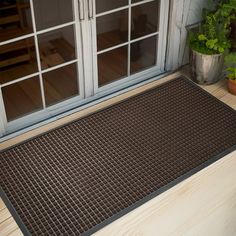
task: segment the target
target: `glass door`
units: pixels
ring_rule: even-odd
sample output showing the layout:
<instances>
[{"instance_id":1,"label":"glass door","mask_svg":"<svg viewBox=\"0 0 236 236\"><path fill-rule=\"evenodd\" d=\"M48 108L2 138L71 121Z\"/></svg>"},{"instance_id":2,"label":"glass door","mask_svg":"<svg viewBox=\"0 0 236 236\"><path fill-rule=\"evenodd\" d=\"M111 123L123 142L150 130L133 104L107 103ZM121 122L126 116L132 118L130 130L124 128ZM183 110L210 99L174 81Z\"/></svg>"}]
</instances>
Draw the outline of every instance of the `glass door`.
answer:
<instances>
[{"instance_id":1,"label":"glass door","mask_svg":"<svg viewBox=\"0 0 236 236\"><path fill-rule=\"evenodd\" d=\"M169 0L29 0L0 0L0 137L7 134L72 109L92 100L156 75L164 71Z\"/></svg>"},{"instance_id":2,"label":"glass door","mask_svg":"<svg viewBox=\"0 0 236 236\"><path fill-rule=\"evenodd\" d=\"M0 92L1 126L2 133L7 132L12 129L20 128L53 115L71 108L77 104L83 97L83 62L81 46L81 35L79 9L78 0L0 0Z\"/></svg>"},{"instance_id":3,"label":"glass door","mask_svg":"<svg viewBox=\"0 0 236 236\"><path fill-rule=\"evenodd\" d=\"M168 1L164 0L97 0L92 2L95 5L93 25L95 52L95 64L96 68L94 76L95 78L95 93L97 93L117 87L131 81L137 82L151 76L159 74L164 70L165 50L166 36L168 17Z\"/></svg>"}]
</instances>

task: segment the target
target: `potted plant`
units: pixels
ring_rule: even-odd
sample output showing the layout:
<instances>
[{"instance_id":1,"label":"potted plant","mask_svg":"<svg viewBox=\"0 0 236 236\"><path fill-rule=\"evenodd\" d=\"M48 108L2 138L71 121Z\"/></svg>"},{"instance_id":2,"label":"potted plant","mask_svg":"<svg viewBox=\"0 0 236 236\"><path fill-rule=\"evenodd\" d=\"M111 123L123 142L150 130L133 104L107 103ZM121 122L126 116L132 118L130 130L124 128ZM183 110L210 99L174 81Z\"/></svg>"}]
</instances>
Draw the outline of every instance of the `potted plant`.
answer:
<instances>
[{"instance_id":1,"label":"potted plant","mask_svg":"<svg viewBox=\"0 0 236 236\"><path fill-rule=\"evenodd\" d=\"M225 57L225 64L227 68L226 69L227 76L228 82L228 89L231 94L236 95L236 53L231 53Z\"/></svg>"},{"instance_id":2,"label":"potted plant","mask_svg":"<svg viewBox=\"0 0 236 236\"><path fill-rule=\"evenodd\" d=\"M194 81L200 84L212 84L223 78L224 54L230 47L231 45L229 37L230 32L231 12L226 9L226 11L223 3L218 3L215 10L211 10L203 9L203 18L202 22L193 29L189 30L190 61L192 76Z\"/></svg>"},{"instance_id":3,"label":"potted plant","mask_svg":"<svg viewBox=\"0 0 236 236\"><path fill-rule=\"evenodd\" d=\"M228 9L230 11L231 17L231 32L230 37L232 44L233 50L236 50L236 0L226 0L225 4L224 5L225 9Z\"/></svg>"},{"instance_id":4,"label":"potted plant","mask_svg":"<svg viewBox=\"0 0 236 236\"><path fill-rule=\"evenodd\" d=\"M236 50L236 0L224 0L224 2L222 6L224 11L228 11L229 12L227 13L231 15L231 26L230 24L231 30L230 37L232 45L232 50Z\"/></svg>"}]
</instances>

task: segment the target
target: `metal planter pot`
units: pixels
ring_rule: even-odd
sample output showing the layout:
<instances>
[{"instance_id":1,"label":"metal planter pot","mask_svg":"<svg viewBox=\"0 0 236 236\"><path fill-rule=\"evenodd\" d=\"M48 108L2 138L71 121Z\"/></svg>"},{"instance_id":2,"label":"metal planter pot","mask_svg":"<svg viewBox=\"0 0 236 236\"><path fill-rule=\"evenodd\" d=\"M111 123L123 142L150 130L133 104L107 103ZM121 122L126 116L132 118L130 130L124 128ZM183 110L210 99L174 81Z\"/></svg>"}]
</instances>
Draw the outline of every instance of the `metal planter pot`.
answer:
<instances>
[{"instance_id":1,"label":"metal planter pot","mask_svg":"<svg viewBox=\"0 0 236 236\"><path fill-rule=\"evenodd\" d=\"M193 50L191 50L190 55L190 62L192 77L193 81L199 84L203 84L207 85L216 83L217 82L221 79L223 78L224 56L223 54L209 55L202 54Z\"/></svg>"}]
</instances>

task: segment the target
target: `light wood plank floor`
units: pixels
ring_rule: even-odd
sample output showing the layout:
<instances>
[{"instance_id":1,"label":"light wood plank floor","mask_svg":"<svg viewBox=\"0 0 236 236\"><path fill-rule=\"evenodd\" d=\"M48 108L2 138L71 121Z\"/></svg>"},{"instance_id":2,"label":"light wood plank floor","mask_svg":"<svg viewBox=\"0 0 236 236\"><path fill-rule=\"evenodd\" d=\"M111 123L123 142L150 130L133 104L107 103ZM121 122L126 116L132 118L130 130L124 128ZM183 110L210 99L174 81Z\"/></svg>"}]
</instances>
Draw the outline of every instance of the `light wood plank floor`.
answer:
<instances>
[{"instance_id":1,"label":"light wood plank floor","mask_svg":"<svg viewBox=\"0 0 236 236\"><path fill-rule=\"evenodd\" d=\"M3 236L18 236L22 235L21 231L20 230L9 212L6 207L2 200L0 198L0 235ZM214 85L208 86L203 86L204 89L212 94L220 100L224 102L236 110L236 96L234 96L228 93L226 83L226 81L224 80ZM143 86L143 88L141 88L135 89L138 91L132 91L122 95L120 97L104 103L102 106L104 107L114 103L117 102L117 99L120 100L127 98L127 96L133 95L133 94L141 92L147 89L151 86L156 86L156 85L166 81L173 78L173 76L168 76L167 78L161 79L163 80L156 82L151 83L153 84ZM19 140L18 138L11 143L6 143L5 147L6 146L13 144ZM188 73L184 69L183 74L184 74L188 75ZM75 118L75 116L71 116L73 117L68 119L70 122L70 119ZM95 107L94 109L99 109L102 107L100 106L99 108ZM92 109L91 109L87 112L91 112L94 110ZM0 149L4 147L3 145L0 145ZM37 134L37 131L36 133L30 134L29 135L30 138L30 135ZM234 156L236 157L236 152L234 152ZM98 232L98 235L103 235L100 233ZM86 112L85 111L82 115L86 114ZM175 74L179 76L179 73ZM136 235L138 234L134 234L132 235ZM43 130L44 132L44 129L40 129ZM50 127L53 128L53 126ZM105 234L108 235L110 234Z\"/></svg>"}]
</instances>

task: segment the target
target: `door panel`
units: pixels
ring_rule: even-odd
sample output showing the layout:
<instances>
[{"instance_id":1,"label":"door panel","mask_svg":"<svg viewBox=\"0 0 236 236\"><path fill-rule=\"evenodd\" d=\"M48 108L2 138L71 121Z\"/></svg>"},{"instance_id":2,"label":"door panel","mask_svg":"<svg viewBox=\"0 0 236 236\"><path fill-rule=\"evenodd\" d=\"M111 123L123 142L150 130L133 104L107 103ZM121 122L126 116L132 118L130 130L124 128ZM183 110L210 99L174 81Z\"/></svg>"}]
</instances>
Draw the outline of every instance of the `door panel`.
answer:
<instances>
[{"instance_id":1,"label":"door panel","mask_svg":"<svg viewBox=\"0 0 236 236\"><path fill-rule=\"evenodd\" d=\"M157 49L158 39L157 41L158 36L153 36L142 40L136 41L133 43L131 43L131 47L130 66L130 71L131 75L149 68L155 66L157 62Z\"/></svg>"},{"instance_id":2,"label":"door panel","mask_svg":"<svg viewBox=\"0 0 236 236\"><path fill-rule=\"evenodd\" d=\"M72 22L74 19L73 4L73 0L33 0L34 9L36 26L37 31L64 24L70 22Z\"/></svg>"},{"instance_id":3,"label":"door panel","mask_svg":"<svg viewBox=\"0 0 236 236\"><path fill-rule=\"evenodd\" d=\"M0 136L10 130L17 130L34 123L59 114L79 106L79 105L123 88L158 74L164 70L168 5L169 0L44 0L13 0L6 2L7 6L0 4L0 60ZM6 22L6 17L14 15L12 22Z\"/></svg>"},{"instance_id":4,"label":"door panel","mask_svg":"<svg viewBox=\"0 0 236 236\"><path fill-rule=\"evenodd\" d=\"M105 12L111 10L121 7L128 5L129 0L114 0L116 1L110 0L96 0L96 12L97 14Z\"/></svg>"},{"instance_id":5,"label":"door panel","mask_svg":"<svg viewBox=\"0 0 236 236\"><path fill-rule=\"evenodd\" d=\"M30 0L17 0L3 1L1 0L0 3L0 43L5 41L8 40L13 39L17 36L22 36L33 33L33 29L32 14L30 6Z\"/></svg>"},{"instance_id":6,"label":"door panel","mask_svg":"<svg viewBox=\"0 0 236 236\"><path fill-rule=\"evenodd\" d=\"M72 100L75 108L78 103L83 97L83 71L83 55L81 47L81 29L78 11L78 0L12 0L0 5L0 83L1 87L0 96L0 109L1 119L5 125L5 133L11 126L22 128L23 123L27 125L28 121L41 119L44 117L49 117L67 110L71 109L72 105L68 106L62 104ZM40 111L40 117L36 116Z\"/></svg>"},{"instance_id":7,"label":"door panel","mask_svg":"<svg viewBox=\"0 0 236 236\"><path fill-rule=\"evenodd\" d=\"M41 98L40 85L40 81L38 76L32 78L15 83L2 88L2 93L6 112L7 120L7 121L11 121L15 119L36 111L43 109L42 99Z\"/></svg>"},{"instance_id":8,"label":"door panel","mask_svg":"<svg viewBox=\"0 0 236 236\"><path fill-rule=\"evenodd\" d=\"M77 78L77 69L76 64L69 64L71 65L64 66L58 69L53 70L45 73L43 73L43 79L45 95L46 106L49 106L54 104L60 102L77 95L79 94L79 90Z\"/></svg>"},{"instance_id":9,"label":"door panel","mask_svg":"<svg viewBox=\"0 0 236 236\"><path fill-rule=\"evenodd\" d=\"M10 82L14 82L14 80L39 72L38 67L36 55L36 45L34 39L34 37L29 37L27 38L22 40L18 40L14 42L6 44L7 45L0 46L0 84L4 84Z\"/></svg>"},{"instance_id":10,"label":"door panel","mask_svg":"<svg viewBox=\"0 0 236 236\"><path fill-rule=\"evenodd\" d=\"M102 16L98 17L97 17L96 21L97 39L97 48L98 52L105 49L124 43L128 41L128 10L126 9L121 11L120 11Z\"/></svg>"},{"instance_id":11,"label":"door panel","mask_svg":"<svg viewBox=\"0 0 236 236\"><path fill-rule=\"evenodd\" d=\"M112 88L112 83L120 80L124 81L125 78L127 81L132 79L131 76L147 69L158 67L158 51L159 25L161 0L145 1L131 1L101 0L96 2L96 13L94 29L93 29L96 33L96 50L97 74L97 89L95 86L95 92L102 91L104 85L110 84L108 88ZM113 84L116 86L117 82Z\"/></svg>"},{"instance_id":12,"label":"door panel","mask_svg":"<svg viewBox=\"0 0 236 236\"><path fill-rule=\"evenodd\" d=\"M72 25L73 26L69 26L61 28L57 30L54 30L38 35L38 40L40 56L41 66L41 70L45 69L71 61L75 59L76 59L75 48L75 43L74 26Z\"/></svg>"},{"instance_id":13,"label":"door panel","mask_svg":"<svg viewBox=\"0 0 236 236\"><path fill-rule=\"evenodd\" d=\"M159 13L159 1L154 1L146 3L140 5L134 6L131 7L131 39L135 39L158 31Z\"/></svg>"},{"instance_id":14,"label":"door panel","mask_svg":"<svg viewBox=\"0 0 236 236\"><path fill-rule=\"evenodd\" d=\"M120 47L98 55L98 78L99 86L102 86L115 81L122 78L127 77L128 56L128 48L129 47L125 46L124 47Z\"/></svg>"}]
</instances>

